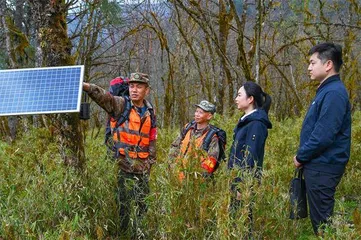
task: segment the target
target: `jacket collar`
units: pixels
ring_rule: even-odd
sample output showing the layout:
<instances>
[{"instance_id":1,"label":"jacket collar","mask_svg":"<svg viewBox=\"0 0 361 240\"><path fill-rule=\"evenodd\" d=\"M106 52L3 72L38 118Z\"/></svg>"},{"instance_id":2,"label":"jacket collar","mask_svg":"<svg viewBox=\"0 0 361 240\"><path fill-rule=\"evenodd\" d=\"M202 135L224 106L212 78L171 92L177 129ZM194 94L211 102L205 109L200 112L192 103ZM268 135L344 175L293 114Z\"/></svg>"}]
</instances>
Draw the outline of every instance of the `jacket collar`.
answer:
<instances>
[{"instance_id":1,"label":"jacket collar","mask_svg":"<svg viewBox=\"0 0 361 240\"><path fill-rule=\"evenodd\" d=\"M147 108L148 109L153 109L153 107L151 103L145 99L143 101L145 105ZM134 106L133 101L130 101L131 105L131 107L135 107L135 104Z\"/></svg>"},{"instance_id":2,"label":"jacket collar","mask_svg":"<svg viewBox=\"0 0 361 240\"><path fill-rule=\"evenodd\" d=\"M323 82L322 83L318 88L316 92L319 92L323 87L324 89L324 86L332 82L339 81L340 81L340 77L339 74L335 74L337 75L333 75L328 78Z\"/></svg>"},{"instance_id":3,"label":"jacket collar","mask_svg":"<svg viewBox=\"0 0 361 240\"><path fill-rule=\"evenodd\" d=\"M246 114L241 117L241 121L242 121L248 116L257 111L259 109L255 109Z\"/></svg>"},{"instance_id":4,"label":"jacket collar","mask_svg":"<svg viewBox=\"0 0 361 240\"><path fill-rule=\"evenodd\" d=\"M195 132L201 132L203 134L208 131L209 131L210 127L210 124L208 124L205 128L201 129L197 129L197 124L198 123L194 122L191 127L191 129Z\"/></svg>"}]
</instances>

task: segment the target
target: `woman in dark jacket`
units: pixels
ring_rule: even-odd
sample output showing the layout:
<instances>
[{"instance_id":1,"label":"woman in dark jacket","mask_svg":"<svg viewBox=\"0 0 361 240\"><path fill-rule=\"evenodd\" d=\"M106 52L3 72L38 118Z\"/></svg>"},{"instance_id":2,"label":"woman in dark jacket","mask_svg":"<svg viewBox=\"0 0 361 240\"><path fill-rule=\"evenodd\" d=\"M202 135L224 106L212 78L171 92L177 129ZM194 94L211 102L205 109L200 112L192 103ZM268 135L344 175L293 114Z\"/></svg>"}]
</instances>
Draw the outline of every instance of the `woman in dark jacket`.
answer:
<instances>
[{"instance_id":1,"label":"woman in dark jacket","mask_svg":"<svg viewBox=\"0 0 361 240\"><path fill-rule=\"evenodd\" d=\"M249 168L253 169L256 166L258 170L261 170L263 165L264 152L265 142L268 135L268 129L272 128L272 125L268 118L268 112L271 103L271 99L269 95L263 92L260 86L253 82L246 82L239 90L235 102L238 109L245 113L239 120L234 130L233 140L228 165L229 169L237 167L242 169Z\"/></svg>"},{"instance_id":2,"label":"woman in dark jacket","mask_svg":"<svg viewBox=\"0 0 361 240\"><path fill-rule=\"evenodd\" d=\"M233 141L230 152L230 155L228 163L228 168L237 170L237 177L234 179L231 187L232 195L230 210L232 215L234 216L239 208L242 198L239 190L239 186L243 181L242 177L249 173L250 173L257 178L260 179L263 163L265 143L268 135L268 129L272 128L272 125L268 118L268 112L271 103L271 99L269 95L263 92L260 86L253 82L246 82L239 90L235 102L238 109L245 113L239 120L234 130ZM249 217L250 225L249 234L251 234L252 216L252 210L250 205L249 210Z\"/></svg>"}]
</instances>

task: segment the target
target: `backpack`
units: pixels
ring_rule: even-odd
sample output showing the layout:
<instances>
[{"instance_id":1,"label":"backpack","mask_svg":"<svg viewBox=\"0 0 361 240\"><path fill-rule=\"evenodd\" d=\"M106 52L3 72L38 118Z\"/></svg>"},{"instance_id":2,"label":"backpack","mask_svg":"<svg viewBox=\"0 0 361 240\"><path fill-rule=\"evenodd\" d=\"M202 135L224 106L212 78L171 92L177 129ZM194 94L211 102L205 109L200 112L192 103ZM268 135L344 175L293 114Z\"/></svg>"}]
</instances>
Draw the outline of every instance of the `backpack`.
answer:
<instances>
[{"instance_id":1,"label":"backpack","mask_svg":"<svg viewBox=\"0 0 361 240\"><path fill-rule=\"evenodd\" d=\"M124 111L118 119L117 121L116 128L120 126L122 124L127 120L129 119L129 115L131 110L131 102L129 96L129 79L127 78L122 77L118 77L110 81L109 93L114 96L119 96L124 97L125 103ZM113 152L116 152L116 148L114 144L111 131L110 122L111 116L108 116L107 122L106 123L105 138L104 142L108 149L109 150ZM155 118L154 109L153 108L151 109L147 109L150 111L151 121L152 128L156 127L156 122Z\"/></svg>"},{"instance_id":2,"label":"backpack","mask_svg":"<svg viewBox=\"0 0 361 240\"><path fill-rule=\"evenodd\" d=\"M113 95L114 96L129 96L129 79L127 78L122 77L118 77L110 81L109 93Z\"/></svg>"},{"instance_id":3,"label":"backpack","mask_svg":"<svg viewBox=\"0 0 361 240\"><path fill-rule=\"evenodd\" d=\"M206 151L206 153L209 149L212 138L215 134L216 134L218 138L219 150L219 157L217 160L217 164L215 168L215 169L219 167L220 162L224 161L226 157L225 151L226 141L226 132L223 130L215 126L210 124L210 129L207 133L203 141L202 145L202 149ZM187 133L195 123L195 121L192 121L185 126L181 134L183 140Z\"/></svg>"}]
</instances>

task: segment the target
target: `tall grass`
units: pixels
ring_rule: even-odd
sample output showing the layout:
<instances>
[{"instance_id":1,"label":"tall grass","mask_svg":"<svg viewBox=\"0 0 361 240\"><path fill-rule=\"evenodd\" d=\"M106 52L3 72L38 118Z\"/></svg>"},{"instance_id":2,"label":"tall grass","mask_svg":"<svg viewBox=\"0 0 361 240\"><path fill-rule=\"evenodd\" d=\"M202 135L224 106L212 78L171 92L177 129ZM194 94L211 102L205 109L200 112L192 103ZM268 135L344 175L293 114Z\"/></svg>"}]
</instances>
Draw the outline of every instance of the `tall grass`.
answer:
<instances>
[{"instance_id":1,"label":"tall grass","mask_svg":"<svg viewBox=\"0 0 361 240\"><path fill-rule=\"evenodd\" d=\"M252 227L255 239L318 239L313 235L310 219L289 220L289 204L288 187L294 171L292 159L297 149L302 119L289 119L279 122L272 118L273 128L270 132L266 147L262 181L260 185L251 177L246 177L244 183L240 185L242 204L236 216L230 217L228 210L231 196L229 189L236 172L229 172L226 168L226 162L222 163L213 180L209 179L204 180L198 173L198 159L189 159L190 165L187 171L187 178L181 182L177 178L177 167L171 169L170 164L175 160L168 158L168 148L180 129L160 129L158 136L158 162L153 167L150 180L151 192L147 200L149 207L148 212L143 222L147 239L240 239L247 236L248 229ZM102 136L96 139L87 138L87 166L85 172L81 174L64 166L58 153L54 138L48 131L34 129L11 146L0 141L0 239L118 239L118 218L116 202L117 166L106 158L105 148L102 143ZM325 235L325 239L361 239L361 183L361 112L356 112L353 117L352 155L345 174L337 190L335 212L332 226L328 227ZM237 117L227 119L216 117L213 123L225 129L228 135L228 150L232 141L232 133ZM247 217L251 204L253 211L253 224L251 225Z\"/></svg>"}]
</instances>

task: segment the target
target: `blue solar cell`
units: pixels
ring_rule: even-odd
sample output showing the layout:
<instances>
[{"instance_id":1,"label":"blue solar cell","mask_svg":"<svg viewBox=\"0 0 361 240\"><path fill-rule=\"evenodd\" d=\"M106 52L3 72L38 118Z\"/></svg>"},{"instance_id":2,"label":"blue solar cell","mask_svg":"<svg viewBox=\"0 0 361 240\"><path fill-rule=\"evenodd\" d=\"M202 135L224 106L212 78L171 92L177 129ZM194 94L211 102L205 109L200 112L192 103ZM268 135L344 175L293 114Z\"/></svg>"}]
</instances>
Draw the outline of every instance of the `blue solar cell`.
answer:
<instances>
[{"instance_id":1,"label":"blue solar cell","mask_svg":"<svg viewBox=\"0 0 361 240\"><path fill-rule=\"evenodd\" d=\"M84 67L84 66L51 67L45 68L23 69L5 70L0 70L0 116L14 115L37 114L76 112L80 112L80 105Z\"/></svg>"}]
</instances>

